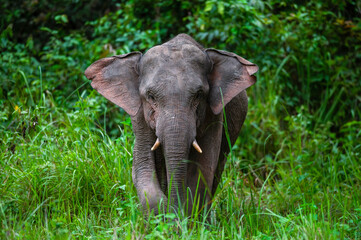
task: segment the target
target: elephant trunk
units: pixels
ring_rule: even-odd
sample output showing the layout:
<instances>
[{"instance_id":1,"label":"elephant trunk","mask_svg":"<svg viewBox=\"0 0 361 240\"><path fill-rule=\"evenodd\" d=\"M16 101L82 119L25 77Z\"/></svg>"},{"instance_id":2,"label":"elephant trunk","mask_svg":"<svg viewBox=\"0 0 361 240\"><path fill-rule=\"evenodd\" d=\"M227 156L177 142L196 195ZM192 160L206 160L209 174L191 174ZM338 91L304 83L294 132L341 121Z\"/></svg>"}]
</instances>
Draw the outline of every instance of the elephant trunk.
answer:
<instances>
[{"instance_id":1,"label":"elephant trunk","mask_svg":"<svg viewBox=\"0 0 361 240\"><path fill-rule=\"evenodd\" d=\"M164 148L164 152L166 165L167 175L167 183L169 190L169 198L171 205L175 207L175 208L179 207L179 203L183 203L185 198L185 193L184 189L186 184L185 182L187 174L187 161L189 150L184 148L183 149L178 146L168 146L171 140L166 140L166 145Z\"/></svg>"},{"instance_id":2,"label":"elephant trunk","mask_svg":"<svg viewBox=\"0 0 361 240\"><path fill-rule=\"evenodd\" d=\"M185 203L185 193L187 174L188 157L192 143L195 139L196 132L195 119L192 122L192 114L184 114L180 116L179 114L171 114L164 123L163 127L158 132L165 159L167 176L168 192L169 196L168 197L171 205L177 209L181 203Z\"/></svg>"}]
</instances>

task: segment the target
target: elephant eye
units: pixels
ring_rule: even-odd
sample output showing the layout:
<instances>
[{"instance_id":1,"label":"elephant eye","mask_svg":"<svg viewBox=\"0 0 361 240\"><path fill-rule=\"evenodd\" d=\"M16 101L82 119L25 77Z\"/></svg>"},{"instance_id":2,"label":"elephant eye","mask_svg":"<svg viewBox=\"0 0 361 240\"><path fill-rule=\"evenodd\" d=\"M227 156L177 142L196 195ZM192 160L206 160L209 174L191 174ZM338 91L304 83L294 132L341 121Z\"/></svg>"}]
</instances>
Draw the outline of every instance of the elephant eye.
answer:
<instances>
[{"instance_id":1,"label":"elephant eye","mask_svg":"<svg viewBox=\"0 0 361 240\"><path fill-rule=\"evenodd\" d=\"M154 101L155 99L154 95L150 92L149 93L148 91L147 96L148 101Z\"/></svg>"},{"instance_id":2,"label":"elephant eye","mask_svg":"<svg viewBox=\"0 0 361 240\"><path fill-rule=\"evenodd\" d=\"M197 91L197 92L194 97L194 99L198 100L202 98L203 96L204 95L202 90L201 90Z\"/></svg>"},{"instance_id":3,"label":"elephant eye","mask_svg":"<svg viewBox=\"0 0 361 240\"><path fill-rule=\"evenodd\" d=\"M198 106L198 105L203 97L204 97L204 94L202 90L198 90L193 96L192 100L192 104L196 109Z\"/></svg>"}]
</instances>

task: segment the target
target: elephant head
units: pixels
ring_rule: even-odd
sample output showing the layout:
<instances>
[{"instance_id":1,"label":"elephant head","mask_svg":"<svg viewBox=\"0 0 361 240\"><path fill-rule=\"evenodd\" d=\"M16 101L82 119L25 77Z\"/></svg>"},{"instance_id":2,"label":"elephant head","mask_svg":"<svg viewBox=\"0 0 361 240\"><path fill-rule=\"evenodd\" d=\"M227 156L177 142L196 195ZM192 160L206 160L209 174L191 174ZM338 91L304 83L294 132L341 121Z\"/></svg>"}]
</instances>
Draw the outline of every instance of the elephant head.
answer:
<instances>
[{"instance_id":1,"label":"elephant head","mask_svg":"<svg viewBox=\"0 0 361 240\"><path fill-rule=\"evenodd\" d=\"M174 207L184 201L187 184L187 160L189 160L192 147L197 150L197 155L202 155L202 150L197 141L206 128L203 124L210 115L216 116L220 115L224 106L245 89L254 84L256 79L253 75L259 68L254 64L233 53L212 49L205 49L189 36L185 34L181 34L167 42L150 49L143 55L139 52L105 58L95 62L85 70L86 77L91 80L92 87L109 100L121 107L131 116L136 139L134 150L133 177L140 199L144 199L144 194L148 195L148 202L141 200L144 208L148 204L153 209L161 198L170 200ZM169 195L160 185L161 172L155 173L159 163L155 159L155 151L164 158L166 185L170 188Z\"/></svg>"}]
</instances>

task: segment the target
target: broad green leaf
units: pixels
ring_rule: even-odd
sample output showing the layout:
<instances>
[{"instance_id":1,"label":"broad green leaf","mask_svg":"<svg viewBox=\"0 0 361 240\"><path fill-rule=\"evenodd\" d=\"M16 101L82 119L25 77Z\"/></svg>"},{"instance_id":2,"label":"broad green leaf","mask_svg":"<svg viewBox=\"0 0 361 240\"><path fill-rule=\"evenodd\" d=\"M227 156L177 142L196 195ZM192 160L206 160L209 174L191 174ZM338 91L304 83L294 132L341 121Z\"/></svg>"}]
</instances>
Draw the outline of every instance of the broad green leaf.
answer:
<instances>
[{"instance_id":1,"label":"broad green leaf","mask_svg":"<svg viewBox=\"0 0 361 240\"><path fill-rule=\"evenodd\" d=\"M206 12L210 11L213 7L214 6L214 2L212 1L207 1L206 4L204 11Z\"/></svg>"}]
</instances>

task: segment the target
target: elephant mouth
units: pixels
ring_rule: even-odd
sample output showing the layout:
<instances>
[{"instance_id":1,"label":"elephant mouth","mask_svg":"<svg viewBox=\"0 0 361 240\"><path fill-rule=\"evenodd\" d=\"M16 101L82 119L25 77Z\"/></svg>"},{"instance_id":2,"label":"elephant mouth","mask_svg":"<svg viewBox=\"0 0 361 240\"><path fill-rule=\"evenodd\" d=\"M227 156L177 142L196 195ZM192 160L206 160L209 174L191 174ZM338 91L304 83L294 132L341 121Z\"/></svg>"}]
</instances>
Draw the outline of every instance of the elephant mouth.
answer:
<instances>
[{"instance_id":1,"label":"elephant mouth","mask_svg":"<svg viewBox=\"0 0 361 240\"><path fill-rule=\"evenodd\" d=\"M202 150L198 144L195 138L193 142L192 141L192 146L194 147L197 152L202 153ZM154 144L151 149L151 151L155 151L161 144L159 138L157 138Z\"/></svg>"}]
</instances>

